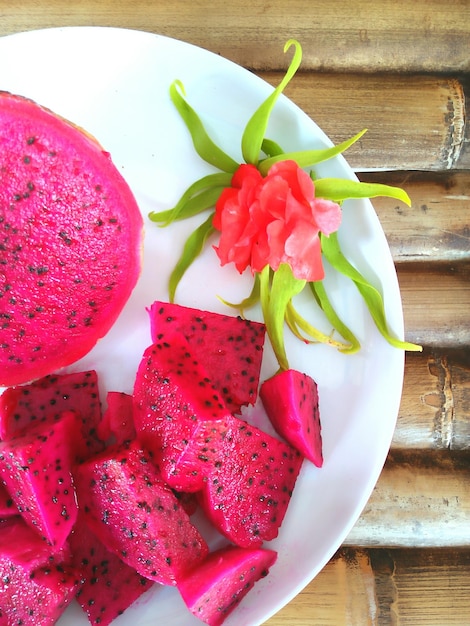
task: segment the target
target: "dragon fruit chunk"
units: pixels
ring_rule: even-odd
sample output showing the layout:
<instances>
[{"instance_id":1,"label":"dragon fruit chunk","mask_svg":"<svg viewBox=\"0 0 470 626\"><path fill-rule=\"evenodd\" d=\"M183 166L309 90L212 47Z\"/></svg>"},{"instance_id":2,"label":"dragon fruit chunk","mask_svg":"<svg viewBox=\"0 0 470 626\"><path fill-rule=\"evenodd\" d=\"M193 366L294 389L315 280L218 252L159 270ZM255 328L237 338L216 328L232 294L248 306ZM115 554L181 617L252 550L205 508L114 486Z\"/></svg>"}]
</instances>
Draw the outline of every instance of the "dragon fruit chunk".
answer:
<instances>
[{"instance_id":1,"label":"dragon fruit chunk","mask_svg":"<svg viewBox=\"0 0 470 626\"><path fill-rule=\"evenodd\" d=\"M209 424L225 419L230 415L225 407L222 399L213 386L205 370L190 352L187 341L182 334L167 329L160 339L145 350L135 378L134 393L134 421L138 439L154 453L155 461L168 485L178 490L192 492L200 490L204 479L204 467L207 463L204 455L185 455L188 447L195 438L198 430Z\"/></svg>"},{"instance_id":2,"label":"dragon fruit chunk","mask_svg":"<svg viewBox=\"0 0 470 626\"><path fill-rule=\"evenodd\" d=\"M0 386L14 386L42 377L76 361L88 353L112 326L130 295L140 274L143 225L143 218L132 192L108 154L88 133L31 100L5 92L0 92L0 247L2 251L2 283L0 287Z\"/></svg>"},{"instance_id":3,"label":"dragon fruit chunk","mask_svg":"<svg viewBox=\"0 0 470 626\"><path fill-rule=\"evenodd\" d=\"M0 557L2 564L7 561L16 566L20 566L29 574L35 569L47 564L51 558L55 559L55 551L45 542L42 539L37 532L28 525L18 513L4 521L0 527ZM66 552L67 547L57 552L60 561Z\"/></svg>"},{"instance_id":4,"label":"dragon fruit chunk","mask_svg":"<svg viewBox=\"0 0 470 626\"><path fill-rule=\"evenodd\" d=\"M260 396L267 413L277 433L298 450L317 467L321 467L323 462L321 428L318 391L316 382L309 376L296 370L291 369L280 372L263 382L260 389Z\"/></svg>"},{"instance_id":5,"label":"dragon fruit chunk","mask_svg":"<svg viewBox=\"0 0 470 626\"><path fill-rule=\"evenodd\" d=\"M173 492L176 498L179 502L188 516L192 516L198 508L198 501L197 494L193 492L188 493L188 492L179 491L172 489Z\"/></svg>"},{"instance_id":6,"label":"dragon fruit chunk","mask_svg":"<svg viewBox=\"0 0 470 626\"><path fill-rule=\"evenodd\" d=\"M149 454L134 442L127 446L122 446L118 449L109 448L99 456L89 460L79 467L77 474L77 486L79 505L84 512L87 524L104 545L143 576L151 580L168 585L175 585L190 569L199 565L208 553L207 544L187 515L169 487L164 483Z\"/></svg>"},{"instance_id":7,"label":"dragon fruit chunk","mask_svg":"<svg viewBox=\"0 0 470 626\"><path fill-rule=\"evenodd\" d=\"M8 491L4 485L0 481L0 519L4 519L18 514L19 512Z\"/></svg>"},{"instance_id":8,"label":"dragon fruit chunk","mask_svg":"<svg viewBox=\"0 0 470 626\"><path fill-rule=\"evenodd\" d=\"M25 576L23 571L19 570L9 577L9 584L0 593L0 624L34 624L34 626L53 626L74 598L78 581L75 574L64 569L62 565L52 566L47 565L34 571L29 576ZM19 588L22 593L17 593Z\"/></svg>"},{"instance_id":9,"label":"dragon fruit chunk","mask_svg":"<svg viewBox=\"0 0 470 626\"><path fill-rule=\"evenodd\" d=\"M203 622L211 626L220 626L228 615L234 610L258 580L266 576L270 568L276 562L277 554L274 550L258 549L252 549L230 546L211 553L204 562L179 583L178 588L185 603L191 612Z\"/></svg>"},{"instance_id":10,"label":"dragon fruit chunk","mask_svg":"<svg viewBox=\"0 0 470 626\"><path fill-rule=\"evenodd\" d=\"M69 550L65 549L53 554L50 547L19 516L10 519L0 527L0 588L0 624L8 626L19 624L39 626L49 626L55 623L74 596L78 585L77 574L71 565Z\"/></svg>"},{"instance_id":11,"label":"dragon fruit chunk","mask_svg":"<svg viewBox=\"0 0 470 626\"><path fill-rule=\"evenodd\" d=\"M41 424L27 434L9 441L0 442L0 476L24 520L38 532L48 542L57 549L63 546L75 522L77 515L77 505L71 469L72 465L68 438L74 436L75 416L70 412L53 425Z\"/></svg>"},{"instance_id":12,"label":"dragon fruit chunk","mask_svg":"<svg viewBox=\"0 0 470 626\"><path fill-rule=\"evenodd\" d=\"M303 460L299 452L288 444L233 416L224 436L220 439L219 452L209 474L209 478L204 484L199 496L202 507L206 515L220 533L240 547L258 547L264 542L275 538L284 519Z\"/></svg>"},{"instance_id":13,"label":"dragon fruit chunk","mask_svg":"<svg viewBox=\"0 0 470 626\"><path fill-rule=\"evenodd\" d=\"M74 411L80 422L80 433L74 441L77 462L103 450L103 443L97 436L97 429L101 421L101 404L99 392L97 372L92 370L77 373L48 375L29 384L7 388L0 397L0 440L7 440L22 434L35 425L46 422L52 423L58 420L63 412Z\"/></svg>"},{"instance_id":14,"label":"dragon fruit chunk","mask_svg":"<svg viewBox=\"0 0 470 626\"><path fill-rule=\"evenodd\" d=\"M260 372L265 336L265 326L261 323L223 314L196 309L175 304L155 301L149 310L152 340L156 342L160 333L165 333L168 327L174 328L185 335L192 352L206 370L209 377L223 398L230 413L239 413L242 406L254 404L257 398Z\"/></svg>"},{"instance_id":15,"label":"dragon fruit chunk","mask_svg":"<svg viewBox=\"0 0 470 626\"><path fill-rule=\"evenodd\" d=\"M133 396L124 392L110 391L106 395L107 405L97 431L98 437L109 445L121 444L132 441L136 436L135 428L133 418Z\"/></svg>"},{"instance_id":16,"label":"dragon fruit chunk","mask_svg":"<svg viewBox=\"0 0 470 626\"><path fill-rule=\"evenodd\" d=\"M134 569L125 564L117 555L109 551L89 529L80 515L69 540L72 553L72 561L81 578L81 584L76 596L79 603L86 613L91 624L106 626L121 614L152 585L151 581L137 573Z\"/></svg>"}]
</instances>

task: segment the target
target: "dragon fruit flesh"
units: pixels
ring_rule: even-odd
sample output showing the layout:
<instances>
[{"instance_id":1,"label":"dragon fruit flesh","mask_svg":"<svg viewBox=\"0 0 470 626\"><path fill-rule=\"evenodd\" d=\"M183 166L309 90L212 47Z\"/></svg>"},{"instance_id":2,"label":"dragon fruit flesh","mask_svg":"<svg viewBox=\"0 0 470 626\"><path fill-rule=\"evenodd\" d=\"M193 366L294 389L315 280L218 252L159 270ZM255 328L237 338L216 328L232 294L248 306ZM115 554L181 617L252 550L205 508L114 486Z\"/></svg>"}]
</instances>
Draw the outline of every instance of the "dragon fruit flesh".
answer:
<instances>
[{"instance_id":1,"label":"dragon fruit flesh","mask_svg":"<svg viewBox=\"0 0 470 626\"><path fill-rule=\"evenodd\" d=\"M15 574L9 577L10 584L0 592L0 624L7 626L14 624L19 624L39 626L53 626L65 610L70 602L74 599L77 582L76 575L65 570L60 564L56 566L45 566L36 570L29 575L25 575L23 570L17 570ZM17 593L20 588L21 593Z\"/></svg>"},{"instance_id":2,"label":"dragon fruit flesh","mask_svg":"<svg viewBox=\"0 0 470 626\"><path fill-rule=\"evenodd\" d=\"M56 552L51 546L44 542L38 533L26 523L22 517L18 514L2 522L0 526L0 557L3 567L5 562L9 562L16 566L22 567L28 574L37 568L47 564L51 561L55 561L60 562L67 557L68 550L68 546L65 545Z\"/></svg>"},{"instance_id":3,"label":"dragon fruit flesh","mask_svg":"<svg viewBox=\"0 0 470 626\"><path fill-rule=\"evenodd\" d=\"M77 508L75 490L71 470L72 466L69 439L74 436L75 415L70 411L54 424L41 424L24 435L8 441L0 442L0 476L19 511L27 523L34 528L49 543L57 549L63 545L76 520Z\"/></svg>"},{"instance_id":4,"label":"dragon fruit flesh","mask_svg":"<svg viewBox=\"0 0 470 626\"><path fill-rule=\"evenodd\" d=\"M254 404L258 395L259 376L265 337L265 326L261 323L223 314L196 309L175 304L155 301L149 310L152 339L156 343L160 334L170 327L183 333L189 344L191 351L199 360L218 391L222 396L230 413L239 413L242 406Z\"/></svg>"},{"instance_id":5,"label":"dragon fruit flesh","mask_svg":"<svg viewBox=\"0 0 470 626\"><path fill-rule=\"evenodd\" d=\"M9 517L13 515L18 515L19 511L5 486L0 482L0 519L4 519Z\"/></svg>"},{"instance_id":6,"label":"dragon fruit flesh","mask_svg":"<svg viewBox=\"0 0 470 626\"><path fill-rule=\"evenodd\" d=\"M198 508L198 500L197 493L191 492L187 492L179 491L172 489L173 492L186 513L190 516L194 514Z\"/></svg>"},{"instance_id":7,"label":"dragon fruit flesh","mask_svg":"<svg viewBox=\"0 0 470 626\"><path fill-rule=\"evenodd\" d=\"M259 547L263 541L269 541L276 537L285 515L301 466L303 459L299 452L288 444L235 417L231 417L229 424L219 442L219 450L211 469L208 480L204 483L200 496L201 505L208 518L220 532L235 544L244 547Z\"/></svg>"},{"instance_id":8,"label":"dragon fruit flesh","mask_svg":"<svg viewBox=\"0 0 470 626\"><path fill-rule=\"evenodd\" d=\"M131 191L107 153L89 134L33 101L0 91L0 251L1 274L0 297L0 387L25 383L53 372L83 357L112 326L130 295L140 274L143 225L142 215Z\"/></svg>"},{"instance_id":9,"label":"dragon fruit flesh","mask_svg":"<svg viewBox=\"0 0 470 626\"><path fill-rule=\"evenodd\" d=\"M183 335L168 329L157 341L145 350L136 376L134 388L134 421L139 440L154 453L155 459L166 482L173 488L188 492L200 490L204 477L205 456L185 455L186 449L197 437L198 430L205 429L206 424L222 420L229 415L220 396L212 385L205 370L191 353L187 342Z\"/></svg>"},{"instance_id":10,"label":"dragon fruit flesh","mask_svg":"<svg viewBox=\"0 0 470 626\"><path fill-rule=\"evenodd\" d=\"M300 451L303 456L320 468L323 463L321 429L318 393L317 385L313 379L306 374L293 369L289 369L278 373L262 383L260 390L260 396L271 422L279 435Z\"/></svg>"},{"instance_id":11,"label":"dragon fruit flesh","mask_svg":"<svg viewBox=\"0 0 470 626\"><path fill-rule=\"evenodd\" d=\"M98 438L96 433L101 421L101 405L96 370L57 375L48 375L29 384L7 388L0 397L0 440L8 440L25 432L36 425L45 422L56 422L64 411L74 411L79 421L81 434L74 441L77 460L82 460L102 450L104 446L102 441Z\"/></svg>"},{"instance_id":12,"label":"dragon fruit flesh","mask_svg":"<svg viewBox=\"0 0 470 626\"><path fill-rule=\"evenodd\" d=\"M220 626L228 615L241 601L252 588L257 581L267 575L270 567L275 563L277 556L276 551L263 549L252 549L230 546L211 553L203 563L179 583L178 588L185 603L191 612L203 622L211 626Z\"/></svg>"},{"instance_id":13,"label":"dragon fruit flesh","mask_svg":"<svg viewBox=\"0 0 470 626\"><path fill-rule=\"evenodd\" d=\"M75 595L78 584L77 572L72 567L68 550L63 550L52 554L50 547L19 516L11 519L0 526L0 588L0 624L5 626L20 625L48 626L55 623Z\"/></svg>"},{"instance_id":14,"label":"dragon fruit flesh","mask_svg":"<svg viewBox=\"0 0 470 626\"><path fill-rule=\"evenodd\" d=\"M97 430L98 437L109 445L121 444L132 441L136 435L133 418L133 396L124 392L110 391L106 395L107 406Z\"/></svg>"},{"instance_id":15,"label":"dragon fruit flesh","mask_svg":"<svg viewBox=\"0 0 470 626\"><path fill-rule=\"evenodd\" d=\"M125 564L117 555L109 551L90 530L83 520L80 514L78 520L70 537L69 541L72 553L72 561L81 576L81 584L76 596L79 603L86 613L91 624L106 626L121 614L152 585L151 581L137 573L134 569Z\"/></svg>"},{"instance_id":16,"label":"dragon fruit flesh","mask_svg":"<svg viewBox=\"0 0 470 626\"><path fill-rule=\"evenodd\" d=\"M175 585L191 569L198 566L204 559L208 552L207 544L187 515L171 490L163 481L150 455L135 443L117 449L109 449L80 466L77 476L78 501L90 528L108 549L146 578L167 585Z\"/></svg>"}]
</instances>

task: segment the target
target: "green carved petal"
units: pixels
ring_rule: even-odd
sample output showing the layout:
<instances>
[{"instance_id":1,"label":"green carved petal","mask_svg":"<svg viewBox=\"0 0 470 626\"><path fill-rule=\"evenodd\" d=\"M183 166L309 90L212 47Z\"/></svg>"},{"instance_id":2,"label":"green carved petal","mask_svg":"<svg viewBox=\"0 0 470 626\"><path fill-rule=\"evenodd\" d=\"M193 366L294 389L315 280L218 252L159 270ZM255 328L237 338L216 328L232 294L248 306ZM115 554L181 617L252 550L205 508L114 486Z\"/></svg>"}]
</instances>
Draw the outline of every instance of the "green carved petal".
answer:
<instances>
[{"instance_id":1,"label":"green carved petal","mask_svg":"<svg viewBox=\"0 0 470 626\"><path fill-rule=\"evenodd\" d=\"M327 344L343 351L349 349L349 344L345 344L334 339L333 339L332 335L327 335L314 327L303 317L300 315L294 307L292 301L287 305L286 320L291 330L294 329L294 334L299 338L309 343L315 342ZM304 332L307 338L303 338L300 333L299 329Z\"/></svg>"},{"instance_id":2,"label":"green carved petal","mask_svg":"<svg viewBox=\"0 0 470 626\"><path fill-rule=\"evenodd\" d=\"M220 301L226 305L239 311L241 317L245 318L244 311L247 309L251 308L257 304L260 300L260 283L259 274L255 274L254 279L252 290L248 296L238 303L233 303L228 301L224 299L219 296Z\"/></svg>"},{"instance_id":3,"label":"green carved petal","mask_svg":"<svg viewBox=\"0 0 470 626\"><path fill-rule=\"evenodd\" d=\"M170 302L174 302L175 294L178 285L181 279L189 267L202 251L207 239L215 230L212 225L213 213L211 213L207 219L189 236L184 246L182 254L179 259L172 272L169 281L169 298Z\"/></svg>"},{"instance_id":4,"label":"green carved petal","mask_svg":"<svg viewBox=\"0 0 470 626\"><path fill-rule=\"evenodd\" d=\"M360 133L340 144L329 148L301 151L274 155L262 161L259 165L259 169L262 174L266 175L272 165L280 161L289 160L293 160L302 168L310 167L321 162L332 158L340 154L346 150L363 136L367 129L363 129Z\"/></svg>"},{"instance_id":5,"label":"green carved petal","mask_svg":"<svg viewBox=\"0 0 470 626\"><path fill-rule=\"evenodd\" d=\"M290 39L283 48L286 53L291 46L295 46L294 56L283 79L279 85L261 105L255 112L248 122L243 134L241 144L243 157L246 163L257 165L259 160L263 142L269 119L272 110L279 97L298 69L300 65L302 57L302 48L297 40Z\"/></svg>"},{"instance_id":6,"label":"green carved petal","mask_svg":"<svg viewBox=\"0 0 470 626\"><path fill-rule=\"evenodd\" d=\"M277 270L271 274L269 266L264 267L260 275L260 297L261 305L266 326L266 330L280 367L283 371L289 369L289 365L285 348L284 333L284 327L287 308L292 298L303 290L307 281L296 279L293 275L290 266L286 264L281 264Z\"/></svg>"},{"instance_id":7,"label":"green carved petal","mask_svg":"<svg viewBox=\"0 0 470 626\"><path fill-rule=\"evenodd\" d=\"M342 253L338 242L337 233L333 233L328 237L321 236L323 254L333 268L352 280L355 284L365 302L377 328L384 338L393 346L401 349L413 351L418 351L422 350L421 346L400 340L393 336L390 332L387 324L383 300L381 294L362 275L356 268L355 269Z\"/></svg>"},{"instance_id":8,"label":"green carved petal","mask_svg":"<svg viewBox=\"0 0 470 626\"><path fill-rule=\"evenodd\" d=\"M315 196L332 200L336 202L340 202L346 199L361 198L369 198L381 196L390 197L404 202L406 205L411 206L411 201L407 193L402 189L397 187L376 183L366 183L347 179L325 178L314 180L315 190Z\"/></svg>"},{"instance_id":9,"label":"green carved petal","mask_svg":"<svg viewBox=\"0 0 470 626\"><path fill-rule=\"evenodd\" d=\"M181 197L178 202L173 208L159 212L149 212L149 219L154 222L160 223L162 227L170 225L172 222L188 218L214 205L223 189L231 184L232 175L228 173L215 173L204 177L191 184Z\"/></svg>"},{"instance_id":10,"label":"green carved petal","mask_svg":"<svg viewBox=\"0 0 470 626\"><path fill-rule=\"evenodd\" d=\"M349 346L338 348L342 353L352 354L360 350L360 343L352 331L344 323L337 314L328 297L326 290L322 281L317 281L309 283L312 292L318 304L328 320L331 324L344 339L349 342Z\"/></svg>"},{"instance_id":11,"label":"green carved petal","mask_svg":"<svg viewBox=\"0 0 470 626\"><path fill-rule=\"evenodd\" d=\"M185 202L177 205L178 210L172 209L158 213L153 213L148 216L153 222L164 222L159 225L165 227L176 221L180 221L196 215L210 208L214 207L224 188L225 187L214 187L203 191L194 197L190 198Z\"/></svg>"},{"instance_id":12,"label":"green carved petal","mask_svg":"<svg viewBox=\"0 0 470 626\"><path fill-rule=\"evenodd\" d=\"M195 149L199 156L208 163L225 172L233 173L238 168L239 164L235 161L213 142L207 133L202 122L197 114L184 98L184 86L180 81L175 80L170 87L170 96L175 106L186 125L191 135Z\"/></svg>"},{"instance_id":13,"label":"green carved petal","mask_svg":"<svg viewBox=\"0 0 470 626\"><path fill-rule=\"evenodd\" d=\"M283 155L284 153L281 147L274 141L264 137L261 147L261 151L269 157L275 157L273 156Z\"/></svg>"}]
</instances>

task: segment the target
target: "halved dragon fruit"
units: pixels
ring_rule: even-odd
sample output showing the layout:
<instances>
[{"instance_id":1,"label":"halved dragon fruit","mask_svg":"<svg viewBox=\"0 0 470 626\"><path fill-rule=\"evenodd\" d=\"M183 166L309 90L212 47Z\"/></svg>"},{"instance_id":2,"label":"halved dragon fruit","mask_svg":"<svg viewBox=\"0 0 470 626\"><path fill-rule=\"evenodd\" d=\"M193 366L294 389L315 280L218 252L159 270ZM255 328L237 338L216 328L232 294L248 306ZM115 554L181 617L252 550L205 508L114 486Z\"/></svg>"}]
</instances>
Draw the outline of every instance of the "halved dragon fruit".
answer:
<instances>
[{"instance_id":1,"label":"halved dragon fruit","mask_svg":"<svg viewBox=\"0 0 470 626\"><path fill-rule=\"evenodd\" d=\"M7 626L17 625L52 626L57 620L74 597L78 586L77 572L72 567L68 550L61 550L54 554L48 545L19 517L15 517L0 526L0 597L0 624Z\"/></svg>"},{"instance_id":2,"label":"halved dragon fruit","mask_svg":"<svg viewBox=\"0 0 470 626\"><path fill-rule=\"evenodd\" d=\"M225 407L222 399L211 383L206 371L192 353L186 340L182 334L167 329L156 342L146 349L137 372L134 388L134 421L139 440L154 453L155 459L166 482L173 488L188 492L200 490L204 477L202 470L206 459L189 454L185 456L186 449L196 439L201 428L205 430L206 424L222 420L230 415Z\"/></svg>"},{"instance_id":3,"label":"halved dragon fruit","mask_svg":"<svg viewBox=\"0 0 470 626\"><path fill-rule=\"evenodd\" d=\"M169 327L182 333L187 340L191 351L205 369L214 386L222 396L230 413L239 413L242 406L254 404L257 398L261 363L265 337L265 326L261 323L223 314L196 309L175 304L155 301L149 310L152 340L156 343L161 333L166 333Z\"/></svg>"},{"instance_id":4,"label":"halved dragon fruit","mask_svg":"<svg viewBox=\"0 0 470 626\"><path fill-rule=\"evenodd\" d=\"M77 487L79 504L85 515L86 522L104 545L143 576L166 585L174 585L193 568L198 566L208 554L207 544L186 513L171 490L163 481L149 454L135 443L115 449L109 448L99 456L89 460L79 468L77 475Z\"/></svg>"},{"instance_id":5,"label":"halved dragon fruit","mask_svg":"<svg viewBox=\"0 0 470 626\"><path fill-rule=\"evenodd\" d=\"M76 425L74 413L69 413L53 424L42 424L24 435L5 442L0 442L0 476L24 520L32 527L50 544L57 550L63 546L75 522L77 515L77 505L71 469L72 466L69 439L74 436Z\"/></svg>"},{"instance_id":6,"label":"halved dragon fruit","mask_svg":"<svg viewBox=\"0 0 470 626\"><path fill-rule=\"evenodd\" d=\"M308 375L297 370L289 369L278 373L262 383L260 390L260 396L267 413L278 434L300 451L303 456L311 461L318 467L322 466L323 462L321 428L318 391L316 382Z\"/></svg>"},{"instance_id":7,"label":"halved dragon fruit","mask_svg":"<svg viewBox=\"0 0 470 626\"><path fill-rule=\"evenodd\" d=\"M219 440L218 452L212 465L208 480L204 482L203 489L200 495L202 507L208 518L221 533L234 543L242 547L259 547L262 543L275 538L284 519L303 460L301 454L288 444L233 416L227 429Z\"/></svg>"},{"instance_id":8,"label":"halved dragon fruit","mask_svg":"<svg viewBox=\"0 0 470 626\"><path fill-rule=\"evenodd\" d=\"M46 375L83 357L111 327L131 294L140 273L143 220L132 192L102 147L84 131L30 100L0 91L0 240L1 262L0 306L0 386L18 385Z\"/></svg>"},{"instance_id":9,"label":"halved dragon fruit","mask_svg":"<svg viewBox=\"0 0 470 626\"><path fill-rule=\"evenodd\" d=\"M77 460L82 460L102 450L104 444L97 436L97 429L101 421L101 405L96 370L57 375L49 375L28 384L7 388L0 397L0 440L7 440L24 433L36 425L47 422L52 423L57 421L65 411L74 411L79 422L80 432L73 442Z\"/></svg>"},{"instance_id":10,"label":"halved dragon fruit","mask_svg":"<svg viewBox=\"0 0 470 626\"><path fill-rule=\"evenodd\" d=\"M134 569L125 564L115 553L110 552L94 534L85 523L80 515L69 540L72 553L72 562L80 573L81 583L77 595L77 600L86 613L91 624L106 626L121 614L152 585L151 581L137 573Z\"/></svg>"},{"instance_id":11,"label":"halved dragon fruit","mask_svg":"<svg viewBox=\"0 0 470 626\"><path fill-rule=\"evenodd\" d=\"M191 612L203 622L211 626L220 626L227 617L253 587L256 582L267 575L270 567L274 564L277 558L277 554L274 550L258 549L250 549L231 546L212 552L203 563L179 583L178 588L185 603Z\"/></svg>"}]
</instances>

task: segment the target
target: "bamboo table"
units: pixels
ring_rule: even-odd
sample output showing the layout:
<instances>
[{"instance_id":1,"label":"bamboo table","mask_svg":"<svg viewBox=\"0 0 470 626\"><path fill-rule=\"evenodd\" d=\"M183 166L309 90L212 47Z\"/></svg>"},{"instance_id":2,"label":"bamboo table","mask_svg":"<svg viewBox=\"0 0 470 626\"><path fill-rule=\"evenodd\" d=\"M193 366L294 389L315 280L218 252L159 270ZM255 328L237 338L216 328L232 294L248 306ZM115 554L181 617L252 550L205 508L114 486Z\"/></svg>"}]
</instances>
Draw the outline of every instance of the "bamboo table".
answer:
<instances>
[{"instance_id":1,"label":"bamboo table","mask_svg":"<svg viewBox=\"0 0 470 626\"><path fill-rule=\"evenodd\" d=\"M367 140L349 149L347 158L362 180L377 179L374 170L380 169L380 181L404 186L413 200L411 209L399 207L395 201L383 199L374 201L394 257L402 291L407 339L424 345L424 353L407 355L403 396L391 449L378 483L359 521L333 559L306 589L282 611L267 622L268 626L355 626L370 625L431 626L470 625L470 132L468 103L470 96L470 2L466 0L423 0L386 2L321 0L220 1L114 0L69 2L57 0L0 0L0 35L53 26L94 25L132 28L163 34L195 44L225 56L277 85L283 72L279 51L288 38L298 38L304 49L302 68L285 93L309 114L337 144L367 126Z\"/></svg>"}]
</instances>

